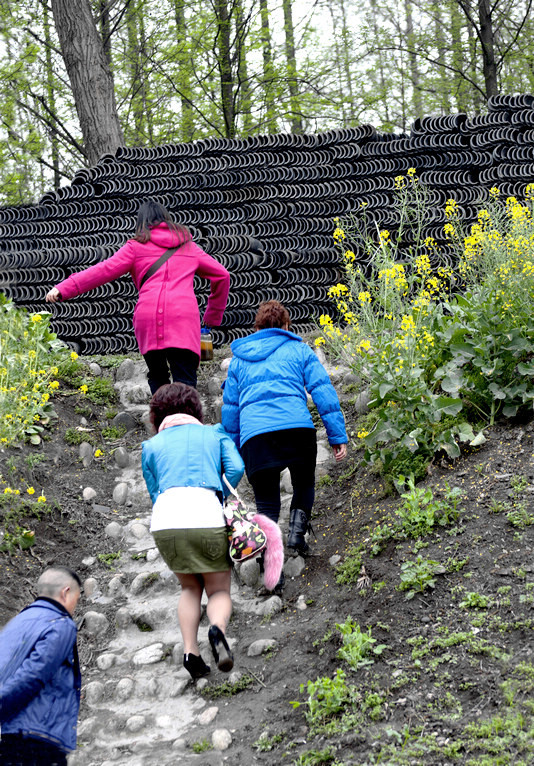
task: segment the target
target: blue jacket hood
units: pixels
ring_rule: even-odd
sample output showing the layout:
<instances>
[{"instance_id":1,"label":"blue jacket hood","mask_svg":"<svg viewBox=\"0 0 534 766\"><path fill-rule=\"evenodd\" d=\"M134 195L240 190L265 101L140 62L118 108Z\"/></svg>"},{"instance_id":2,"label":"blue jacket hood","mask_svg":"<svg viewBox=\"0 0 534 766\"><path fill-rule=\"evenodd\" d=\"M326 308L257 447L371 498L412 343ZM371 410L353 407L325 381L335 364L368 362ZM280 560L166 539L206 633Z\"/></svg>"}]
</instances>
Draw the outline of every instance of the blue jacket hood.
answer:
<instances>
[{"instance_id":1,"label":"blue jacket hood","mask_svg":"<svg viewBox=\"0 0 534 766\"><path fill-rule=\"evenodd\" d=\"M267 328L256 332L251 335L233 341L231 345L231 349L234 356L251 362L263 360L267 358L281 346L290 341L294 341L303 342L301 337L289 331L284 330L280 328Z\"/></svg>"}]
</instances>

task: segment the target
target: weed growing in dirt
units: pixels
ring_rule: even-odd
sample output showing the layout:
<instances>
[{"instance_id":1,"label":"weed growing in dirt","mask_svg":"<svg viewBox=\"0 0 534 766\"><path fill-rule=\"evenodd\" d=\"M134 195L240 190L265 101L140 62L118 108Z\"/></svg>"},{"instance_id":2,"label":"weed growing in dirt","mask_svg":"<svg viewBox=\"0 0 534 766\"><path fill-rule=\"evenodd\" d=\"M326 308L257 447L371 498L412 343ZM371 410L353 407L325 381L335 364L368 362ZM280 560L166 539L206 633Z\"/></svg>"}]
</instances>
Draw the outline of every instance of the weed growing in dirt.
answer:
<instances>
[{"instance_id":1,"label":"weed growing in dirt","mask_svg":"<svg viewBox=\"0 0 534 766\"><path fill-rule=\"evenodd\" d=\"M202 694L212 699L216 699L222 697L228 697L233 696L250 687L255 681L254 676L245 673L239 680L233 683L226 681L218 685L211 685L204 688Z\"/></svg>"},{"instance_id":2,"label":"weed growing in dirt","mask_svg":"<svg viewBox=\"0 0 534 766\"><path fill-rule=\"evenodd\" d=\"M467 592L459 605L462 609L488 609L492 604L492 599L485 595L475 592Z\"/></svg>"},{"instance_id":3,"label":"weed growing in dirt","mask_svg":"<svg viewBox=\"0 0 534 766\"><path fill-rule=\"evenodd\" d=\"M191 748L195 754L199 754L213 749L212 745L208 739L204 739L200 741L192 743Z\"/></svg>"},{"instance_id":4,"label":"weed growing in dirt","mask_svg":"<svg viewBox=\"0 0 534 766\"><path fill-rule=\"evenodd\" d=\"M405 598L408 600L413 598L418 593L422 593L428 588L434 588L436 583L435 575L446 573L446 568L436 561L431 559L424 559L419 555L416 560L406 562L401 565L401 583L397 588L402 591L407 591Z\"/></svg>"},{"instance_id":5,"label":"weed growing in dirt","mask_svg":"<svg viewBox=\"0 0 534 766\"><path fill-rule=\"evenodd\" d=\"M292 761L293 766L319 766L322 764L328 764L331 766L336 766L335 761L335 749L328 747L321 751L313 750L308 751L300 755L297 759ZM342 766L342 764L338 764L338 766Z\"/></svg>"},{"instance_id":6,"label":"weed growing in dirt","mask_svg":"<svg viewBox=\"0 0 534 766\"><path fill-rule=\"evenodd\" d=\"M97 554L97 559L106 566L112 571L116 571L113 565L121 556L121 551L116 552L108 553L101 553Z\"/></svg>"},{"instance_id":7,"label":"weed growing in dirt","mask_svg":"<svg viewBox=\"0 0 534 766\"><path fill-rule=\"evenodd\" d=\"M123 424L118 426L114 426L104 427L101 432L104 439L109 440L117 440L123 437L127 433L127 429Z\"/></svg>"},{"instance_id":8,"label":"weed growing in dirt","mask_svg":"<svg viewBox=\"0 0 534 766\"><path fill-rule=\"evenodd\" d=\"M344 623L336 624L336 628L341 632L343 644L338 653L338 657L344 660L355 670L364 666L373 664L374 660L373 655L380 655L387 647L382 644L375 646L377 640L372 637L372 631L370 626L366 632L363 632L358 624L349 617Z\"/></svg>"},{"instance_id":9,"label":"weed growing in dirt","mask_svg":"<svg viewBox=\"0 0 534 766\"><path fill-rule=\"evenodd\" d=\"M338 668L333 678L323 677L314 681L308 680L307 684L301 684L300 689L301 693L307 691L308 697L305 704L307 705L306 719L312 727L324 722L342 711L351 702L352 696L351 690L347 685L345 672ZM291 704L294 708L299 707L301 703L294 700Z\"/></svg>"},{"instance_id":10,"label":"weed growing in dirt","mask_svg":"<svg viewBox=\"0 0 534 766\"><path fill-rule=\"evenodd\" d=\"M263 732L260 736L257 741L253 743L253 747L260 752L270 752L285 739L285 732L276 734L270 737L269 737L267 732Z\"/></svg>"},{"instance_id":11,"label":"weed growing in dirt","mask_svg":"<svg viewBox=\"0 0 534 766\"><path fill-rule=\"evenodd\" d=\"M83 442L87 442L93 445L97 443L97 439L95 433L81 427L72 427L66 429L64 435L64 439L66 443L72 446L80 445Z\"/></svg>"}]
</instances>

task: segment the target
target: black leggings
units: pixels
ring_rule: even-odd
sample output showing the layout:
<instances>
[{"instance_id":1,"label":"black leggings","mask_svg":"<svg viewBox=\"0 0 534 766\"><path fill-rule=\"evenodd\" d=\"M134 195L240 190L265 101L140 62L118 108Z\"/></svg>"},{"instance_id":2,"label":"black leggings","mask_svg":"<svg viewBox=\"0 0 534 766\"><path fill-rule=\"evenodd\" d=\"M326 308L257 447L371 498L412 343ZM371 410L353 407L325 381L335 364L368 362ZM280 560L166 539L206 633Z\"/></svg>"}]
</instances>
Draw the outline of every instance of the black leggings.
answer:
<instances>
[{"instance_id":1,"label":"black leggings","mask_svg":"<svg viewBox=\"0 0 534 766\"><path fill-rule=\"evenodd\" d=\"M274 521L278 522L281 504L280 495L280 468L275 467L260 470L248 477L254 492L257 510ZM306 512L310 520L315 494L315 454L308 460L291 463L288 467L290 472L293 489L293 495L291 503L291 509L298 508Z\"/></svg>"},{"instance_id":2,"label":"black leggings","mask_svg":"<svg viewBox=\"0 0 534 766\"><path fill-rule=\"evenodd\" d=\"M171 375L173 382L181 382L193 387L197 386L197 370L199 362L199 356L189 349L173 348L149 351L143 355L148 368L148 382L152 395L156 392L160 386L171 382Z\"/></svg>"},{"instance_id":3,"label":"black leggings","mask_svg":"<svg viewBox=\"0 0 534 766\"><path fill-rule=\"evenodd\" d=\"M24 738L19 735L8 735L2 735L0 743L0 763L4 766L67 766L67 758L66 754L54 745L43 740Z\"/></svg>"}]
</instances>

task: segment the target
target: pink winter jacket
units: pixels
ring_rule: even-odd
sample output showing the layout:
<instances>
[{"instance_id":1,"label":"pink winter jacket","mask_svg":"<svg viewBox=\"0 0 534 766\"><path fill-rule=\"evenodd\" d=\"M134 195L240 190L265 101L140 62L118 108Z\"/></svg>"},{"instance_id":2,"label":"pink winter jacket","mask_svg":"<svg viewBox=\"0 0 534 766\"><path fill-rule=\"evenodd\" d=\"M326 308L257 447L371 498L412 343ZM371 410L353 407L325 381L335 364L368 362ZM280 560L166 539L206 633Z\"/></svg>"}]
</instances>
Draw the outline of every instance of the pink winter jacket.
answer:
<instances>
[{"instance_id":1,"label":"pink winter jacket","mask_svg":"<svg viewBox=\"0 0 534 766\"><path fill-rule=\"evenodd\" d=\"M133 315L134 330L141 354L154 350L169 348L188 349L200 355L200 320L198 304L193 287L193 279L196 274L211 281L211 291L203 320L208 327L220 325L228 297L230 276L225 268L193 242L189 241L173 254L143 285ZM72 298L129 273L138 289L143 276L149 268L167 249L180 244L181 236L171 231L164 222L151 229L151 239L146 243L130 240L111 257L69 277L55 286L59 291L63 300Z\"/></svg>"}]
</instances>

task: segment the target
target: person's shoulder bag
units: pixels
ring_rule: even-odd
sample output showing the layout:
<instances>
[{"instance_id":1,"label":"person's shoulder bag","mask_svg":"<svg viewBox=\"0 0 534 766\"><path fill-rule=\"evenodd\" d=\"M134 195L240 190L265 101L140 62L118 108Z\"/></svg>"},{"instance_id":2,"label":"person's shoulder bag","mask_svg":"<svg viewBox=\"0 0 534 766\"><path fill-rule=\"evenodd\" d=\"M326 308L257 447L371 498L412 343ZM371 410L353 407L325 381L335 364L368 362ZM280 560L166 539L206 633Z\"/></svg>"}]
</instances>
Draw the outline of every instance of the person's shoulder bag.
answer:
<instances>
[{"instance_id":1,"label":"person's shoulder bag","mask_svg":"<svg viewBox=\"0 0 534 766\"><path fill-rule=\"evenodd\" d=\"M148 279L153 276L156 272L182 245L179 245L172 248L167 249L149 268L145 273L142 278L139 285L139 292L143 286Z\"/></svg>"}]
</instances>

